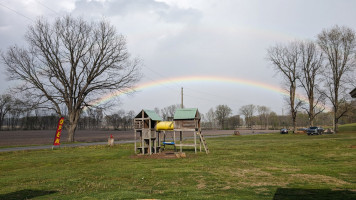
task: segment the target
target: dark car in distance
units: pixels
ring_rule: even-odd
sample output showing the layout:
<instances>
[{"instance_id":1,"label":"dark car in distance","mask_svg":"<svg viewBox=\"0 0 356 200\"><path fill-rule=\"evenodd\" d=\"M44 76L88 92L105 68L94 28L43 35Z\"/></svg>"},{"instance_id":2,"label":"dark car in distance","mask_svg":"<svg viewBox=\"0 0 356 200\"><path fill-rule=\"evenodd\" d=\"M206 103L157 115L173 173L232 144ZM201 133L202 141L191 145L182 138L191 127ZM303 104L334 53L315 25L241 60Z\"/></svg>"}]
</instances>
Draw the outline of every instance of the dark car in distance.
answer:
<instances>
[{"instance_id":1,"label":"dark car in distance","mask_svg":"<svg viewBox=\"0 0 356 200\"><path fill-rule=\"evenodd\" d=\"M280 131L281 134L288 134L288 129L282 128Z\"/></svg>"},{"instance_id":2,"label":"dark car in distance","mask_svg":"<svg viewBox=\"0 0 356 200\"><path fill-rule=\"evenodd\" d=\"M309 127L307 130L307 134L310 135L321 135L324 131L324 129L320 127Z\"/></svg>"}]
</instances>

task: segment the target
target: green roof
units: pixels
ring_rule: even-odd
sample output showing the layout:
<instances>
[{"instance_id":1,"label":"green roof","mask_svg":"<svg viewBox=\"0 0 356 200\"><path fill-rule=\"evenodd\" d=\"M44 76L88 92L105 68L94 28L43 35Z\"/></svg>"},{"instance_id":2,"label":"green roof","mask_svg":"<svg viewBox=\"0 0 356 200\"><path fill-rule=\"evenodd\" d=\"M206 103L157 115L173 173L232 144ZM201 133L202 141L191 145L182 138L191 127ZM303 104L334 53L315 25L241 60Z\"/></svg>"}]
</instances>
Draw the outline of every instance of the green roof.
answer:
<instances>
[{"instance_id":1,"label":"green roof","mask_svg":"<svg viewBox=\"0 0 356 200\"><path fill-rule=\"evenodd\" d=\"M185 119L194 119L196 117L198 110L197 108L187 108L183 109L177 109L175 112L174 116L174 120ZM198 117L200 118L199 114Z\"/></svg>"},{"instance_id":2,"label":"green roof","mask_svg":"<svg viewBox=\"0 0 356 200\"><path fill-rule=\"evenodd\" d=\"M144 110L144 111L149 117L150 118L155 121L163 121L161 117L154 111L150 110Z\"/></svg>"}]
</instances>

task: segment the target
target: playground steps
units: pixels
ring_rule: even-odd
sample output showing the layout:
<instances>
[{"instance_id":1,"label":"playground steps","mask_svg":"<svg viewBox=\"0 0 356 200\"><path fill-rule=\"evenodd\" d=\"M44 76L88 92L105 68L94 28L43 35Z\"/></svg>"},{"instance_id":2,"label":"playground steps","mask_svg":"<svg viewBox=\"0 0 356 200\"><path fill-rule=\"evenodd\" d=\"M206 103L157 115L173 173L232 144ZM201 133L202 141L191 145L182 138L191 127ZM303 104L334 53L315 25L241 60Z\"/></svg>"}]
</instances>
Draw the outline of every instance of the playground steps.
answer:
<instances>
[{"instance_id":1,"label":"playground steps","mask_svg":"<svg viewBox=\"0 0 356 200\"><path fill-rule=\"evenodd\" d=\"M207 155L209 152L209 151L206 141L204 137L201 133L202 132L198 132L199 138L200 136L201 143L202 143L206 153Z\"/></svg>"}]
</instances>

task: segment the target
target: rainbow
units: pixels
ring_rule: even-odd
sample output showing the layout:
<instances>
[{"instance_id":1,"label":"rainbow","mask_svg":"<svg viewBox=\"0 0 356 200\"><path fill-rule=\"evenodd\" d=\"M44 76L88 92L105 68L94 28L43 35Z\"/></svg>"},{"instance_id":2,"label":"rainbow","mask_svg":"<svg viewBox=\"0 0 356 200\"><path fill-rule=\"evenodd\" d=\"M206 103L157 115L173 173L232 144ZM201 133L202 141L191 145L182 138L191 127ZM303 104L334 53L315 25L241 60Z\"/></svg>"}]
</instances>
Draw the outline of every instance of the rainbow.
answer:
<instances>
[{"instance_id":1,"label":"rainbow","mask_svg":"<svg viewBox=\"0 0 356 200\"><path fill-rule=\"evenodd\" d=\"M175 84L179 83L200 82L219 82L233 84L249 86L255 87L281 94L285 96L289 96L289 93L279 87L261 82L249 80L234 78L229 77L207 76L185 76L183 77L177 77L164 79L148 82L142 83L131 89L109 93L100 98L94 101L90 102L91 105L96 106L105 103L118 96L131 93L135 91L141 91L145 89L156 87L161 85L165 85L175 83ZM306 98L301 96L302 95L297 95L297 98L304 102L308 102Z\"/></svg>"}]
</instances>

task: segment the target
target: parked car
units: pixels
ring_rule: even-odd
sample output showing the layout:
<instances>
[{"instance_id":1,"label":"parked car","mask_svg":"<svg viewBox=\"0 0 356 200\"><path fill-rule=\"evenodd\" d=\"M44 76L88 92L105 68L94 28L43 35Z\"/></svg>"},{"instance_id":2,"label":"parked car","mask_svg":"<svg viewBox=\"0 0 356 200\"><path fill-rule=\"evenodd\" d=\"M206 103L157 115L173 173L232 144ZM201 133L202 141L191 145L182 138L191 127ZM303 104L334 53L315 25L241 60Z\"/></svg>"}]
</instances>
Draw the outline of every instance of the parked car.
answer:
<instances>
[{"instance_id":1,"label":"parked car","mask_svg":"<svg viewBox=\"0 0 356 200\"><path fill-rule=\"evenodd\" d=\"M307 134L310 135L319 135L323 134L324 130L323 128L319 127L309 127L307 130Z\"/></svg>"},{"instance_id":2,"label":"parked car","mask_svg":"<svg viewBox=\"0 0 356 200\"><path fill-rule=\"evenodd\" d=\"M280 131L281 134L288 134L288 129L282 128Z\"/></svg>"}]
</instances>

